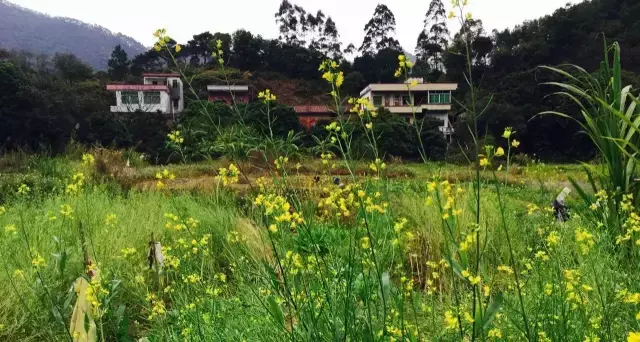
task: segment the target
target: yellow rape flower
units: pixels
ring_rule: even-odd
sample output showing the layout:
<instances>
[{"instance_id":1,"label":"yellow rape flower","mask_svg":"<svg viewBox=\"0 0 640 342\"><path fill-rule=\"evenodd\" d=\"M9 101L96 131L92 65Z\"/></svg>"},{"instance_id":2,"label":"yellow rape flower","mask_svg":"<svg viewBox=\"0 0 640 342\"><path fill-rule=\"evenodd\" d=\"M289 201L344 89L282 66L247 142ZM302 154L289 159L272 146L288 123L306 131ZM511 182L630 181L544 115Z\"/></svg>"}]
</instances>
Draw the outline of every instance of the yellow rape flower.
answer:
<instances>
[{"instance_id":1,"label":"yellow rape flower","mask_svg":"<svg viewBox=\"0 0 640 342\"><path fill-rule=\"evenodd\" d=\"M444 322L445 324L445 328L448 330L453 330L457 328L458 324L458 319L453 315L452 311L446 311L445 314Z\"/></svg>"},{"instance_id":2,"label":"yellow rape flower","mask_svg":"<svg viewBox=\"0 0 640 342\"><path fill-rule=\"evenodd\" d=\"M513 131L512 127L506 127L502 135L503 138L508 139L509 139L514 132Z\"/></svg>"}]
</instances>

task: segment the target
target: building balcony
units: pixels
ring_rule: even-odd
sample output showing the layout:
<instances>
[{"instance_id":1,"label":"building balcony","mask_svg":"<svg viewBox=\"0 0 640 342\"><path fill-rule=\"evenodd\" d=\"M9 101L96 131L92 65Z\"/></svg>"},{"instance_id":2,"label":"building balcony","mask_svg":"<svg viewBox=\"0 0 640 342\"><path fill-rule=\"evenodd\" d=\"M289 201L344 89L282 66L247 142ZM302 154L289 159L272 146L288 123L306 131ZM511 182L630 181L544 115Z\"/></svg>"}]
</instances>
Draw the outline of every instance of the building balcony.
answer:
<instances>
[{"instance_id":1,"label":"building balcony","mask_svg":"<svg viewBox=\"0 0 640 342\"><path fill-rule=\"evenodd\" d=\"M136 105L122 105L110 106L110 111L114 113L123 113L140 111L141 112L154 113L159 111L163 113L168 113L167 107L162 104L140 104Z\"/></svg>"},{"instance_id":2,"label":"building balcony","mask_svg":"<svg viewBox=\"0 0 640 342\"><path fill-rule=\"evenodd\" d=\"M384 108L388 110L392 113L399 114L412 114L414 110L417 113L421 113L425 111L450 111L452 107L451 108L451 104L423 104L425 105L409 106L411 105L395 106L389 106Z\"/></svg>"}]
</instances>

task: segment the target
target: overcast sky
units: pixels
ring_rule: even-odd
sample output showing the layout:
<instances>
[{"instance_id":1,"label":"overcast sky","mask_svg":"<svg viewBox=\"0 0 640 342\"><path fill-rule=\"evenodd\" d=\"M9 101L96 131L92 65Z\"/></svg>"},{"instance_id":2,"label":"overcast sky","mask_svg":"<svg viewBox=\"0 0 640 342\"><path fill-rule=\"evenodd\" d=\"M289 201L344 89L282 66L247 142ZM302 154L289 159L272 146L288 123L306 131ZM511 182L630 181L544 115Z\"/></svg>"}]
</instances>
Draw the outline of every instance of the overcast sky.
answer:
<instances>
[{"instance_id":1,"label":"overcast sky","mask_svg":"<svg viewBox=\"0 0 640 342\"><path fill-rule=\"evenodd\" d=\"M278 30L274 17L281 0L16 0L9 0L22 6L55 16L64 16L103 26L114 32L120 32L136 39L146 46L151 46L154 41L152 34L156 28L167 28L169 34L180 43L184 43L194 35L205 31L230 33L242 28L269 38L277 38ZM364 36L363 29L378 3L385 3L394 13L397 23L397 38L406 51L413 52L418 34L423 26L424 15L427 10L430 0L289 0L314 13L320 9L335 21L343 44L354 43L358 48ZM469 8L474 17L482 20L487 31L512 27L528 19L534 19L547 14L551 14L554 10L565 5L569 0L470 0ZM458 28L454 22L450 22L450 30L454 33ZM443 0L448 11L450 7L450 0ZM573 4L581 0L572 0Z\"/></svg>"}]
</instances>

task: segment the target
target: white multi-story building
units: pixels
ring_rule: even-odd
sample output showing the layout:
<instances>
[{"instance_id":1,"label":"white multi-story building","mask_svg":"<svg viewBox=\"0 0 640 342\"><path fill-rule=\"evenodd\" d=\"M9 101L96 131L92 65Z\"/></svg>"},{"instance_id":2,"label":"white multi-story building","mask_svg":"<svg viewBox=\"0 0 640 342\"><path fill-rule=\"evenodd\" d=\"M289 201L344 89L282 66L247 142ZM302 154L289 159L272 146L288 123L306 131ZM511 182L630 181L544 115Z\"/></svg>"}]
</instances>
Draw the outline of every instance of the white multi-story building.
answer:
<instances>
[{"instance_id":1,"label":"white multi-story building","mask_svg":"<svg viewBox=\"0 0 640 342\"><path fill-rule=\"evenodd\" d=\"M441 120L443 125L438 128L446 135L450 135L453 131L450 123L448 114L451 110L452 91L457 90L457 83L423 83L422 79L413 79L419 83L410 86L411 78L407 83L383 84L371 84L361 91L360 96L368 99L376 107L383 107L393 113L406 117L411 123L413 120L413 114L415 110L416 118L431 117L436 118Z\"/></svg>"},{"instance_id":2,"label":"white multi-story building","mask_svg":"<svg viewBox=\"0 0 640 342\"><path fill-rule=\"evenodd\" d=\"M137 111L148 112L157 112L174 115L180 113L184 110L183 82L181 80L179 74L155 73L143 73L144 84L111 84L107 85L107 90L114 91L116 95L116 105L110 107L110 112L133 112Z\"/></svg>"}]
</instances>

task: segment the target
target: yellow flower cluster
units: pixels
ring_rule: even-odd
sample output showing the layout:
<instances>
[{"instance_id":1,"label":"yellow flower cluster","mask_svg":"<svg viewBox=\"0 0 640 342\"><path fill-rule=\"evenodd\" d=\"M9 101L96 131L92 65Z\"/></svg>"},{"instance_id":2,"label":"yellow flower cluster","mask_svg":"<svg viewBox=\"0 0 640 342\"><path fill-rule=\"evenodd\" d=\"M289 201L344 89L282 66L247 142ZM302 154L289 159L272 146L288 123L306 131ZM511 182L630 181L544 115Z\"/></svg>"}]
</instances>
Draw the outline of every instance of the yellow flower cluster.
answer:
<instances>
[{"instance_id":1,"label":"yellow flower cluster","mask_svg":"<svg viewBox=\"0 0 640 342\"><path fill-rule=\"evenodd\" d=\"M475 276L468 271L467 270L463 270L461 273L462 277L468 280L470 284L474 286L478 285L481 281L481 277L477 275Z\"/></svg>"},{"instance_id":2,"label":"yellow flower cluster","mask_svg":"<svg viewBox=\"0 0 640 342\"><path fill-rule=\"evenodd\" d=\"M159 190L163 188L167 185L162 181L165 180L173 180L176 178L175 174L169 172L168 169L165 169L161 172L156 173L155 177L157 180L156 186Z\"/></svg>"},{"instance_id":3,"label":"yellow flower cluster","mask_svg":"<svg viewBox=\"0 0 640 342\"><path fill-rule=\"evenodd\" d=\"M218 179L222 181L223 185L225 186L237 183L239 180L240 172L238 168L233 164L230 164L228 168L220 168L218 171Z\"/></svg>"},{"instance_id":4,"label":"yellow flower cluster","mask_svg":"<svg viewBox=\"0 0 640 342\"><path fill-rule=\"evenodd\" d=\"M33 256L32 261L32 266L37 268L46 266L46 262L44 258L37 252L32 252Z\"/></svg>"},{"instance_id":5,"label":"yellow flower cluster","mask_svg":"<svg viewBox=\"0 0 640 342\"><path fill-rule=\"evenodd\" d=\"M104 223L106 226L113 227L117 224L117 217L115 214L111 213L106 216Z\"/></svg>"},{"instance_id":6,"label":"yellow flower cluster","mask_svg":"<svg viewBox=\"0 0 640 342\"><path fill-rule=\"evenodd\" d=\"M170 142L177 144L181 144L184 143L184 138L179 130L173 130L175 131L171 131L167 136L169 138Z\"/></svg>"},{"instance_id":7,"label":"yellow flower cluster","mask_svg":"<svg viewBox=\"0 0 640 342\"><path fill-rule=\"evenodd\" d=\"M340 88L344 81L344 73L341 71L337 71L338 66L337 62L330 60L325 60L320 66L318 70L320 71L324 71L322 78L324 79L333 86L337 89ZM335 92L335 91L332 94L334 97L338 95Z\"/></svg>"},{"instance_id":8,"label":"yellow flower cluster","mask_svg":"<svg viewBox=\"0 0 640 342\"><path fill-rule=\"evenodd\" d=\"M560 240L560 237L557 231L551 231L548 235L546 239L547 244L551 247L559 244Z\"/></svg>"},{"instance_id":9,"label":"yellow flower cluster","mask_svg":"<svg viewBox=\"0 0 640 342\"><path fill-rule=\"evenodd\" d=\"M586 230L578 227L575 231L575 235L576 241L583 255L586 255L595 244L594 236Z\"/></svg>"},{"instance_id":10,"label":"yellow flower cluster","mask_svg":"<svg viewBox=\"0 0 640 342\"><path fill-rule=\"evenodd\" d=\"M629 212L627 217L624 219L623 226L625 230L625 234L621 235L616 238L616 243L620 244L627 241L630 241L635 234L637 236L640 231L640 216L636 211L631 211L633 208L632 199L631 195L625 195L621 204L621 210ZM640 237L634 241L636 246L640 246Z\"/></svg>"},{"instance_id":11,"label":"yellow flower cluster","mask_svg":"<svg viewBox=\"0 0 640 342\"><path fill-rule=\"evenodd\" d=\"M151 308L150 313L148 317L148 320L153 320L156 318L164 316L166 313L166 309L163 301L154 294L152 293L151 293L146 296L146 299L149 303Z\"/></svg>"},{"instance_id":12,"label":"yellow flower cluster","mask_svg":"<svg viewBox=\"0 0 640 342\"><path fill-rule=\"evenodd\" d=\"M135 248L131 247L127 248L124 248L120 251L123 257L125 257L125 258L136 254L137 250Z\"/></svg>"},{"instance_id":13,"label":"yellow flower cluster","mask_svg":"<svg viewBox=\"0 0 640 342\"><path fill-rule=\"evenodd\" d=\"M426 287L428 295L432 295L437 288L438 288L436 282L438 282L440 278L440 270L445 270L449 265L446 260L443 259L438 262L432 261L427 261L426 264L429 268L431 270L430 277L426 282L427 287Z\"/></svg>"},{"instance_id":14,"label":"yellow flower cluster","mask_svg":"<svg viewBox=\"0 0 640 342\"><path fill-rule=\"evenodd\" d=\"M590 209L595 211L596 210L604 206L606 206L606 203L609 197L608 196L607 192L604 190L599 190L595 195L596 201L590 205Z\"/></svg>"},{"instance_id":15,"label":"yellow flower cluster","mask_svg":"<svg viewBox=\"0 0 640 342\"><path fill-rule=\"evenodd\" d=\"M530 203L526 205L528 206L527 207L528 215L533 215L535 212L540 210L540 209L536 204Z\"/></svg>"},{"instance_id":16,"label":"yellow flower cluster","mask_svg":"<svg viewBox=\"0 0 640 342\"><path fill-rule=\"evenodd\" d=\"M93 155L91 154L86 153L82 155L82 165L85 166L91 166L95 164L95 159Z\"/></svg>"},{"instance_id":17,"label":"yellow flower cluster","mask_svg":"<svg viewBox=\"0 0 640 342\"><path fill-rule=\"evenodd\" d=\"M258 98L263 100L265 104L266 103L273 102L277 100L277 98L275 94L272 94L270 89L265 89L267 90L261 91L258 94Z\"/></svg>"},{"instance_id":18,"label":"yellow flower cluster","mask_svg":"<svg viewBox=\"0 0 640 342\"><path fill-rule=\"evenodd\" d=\"M303 217L297 212L295 212L290 204L284 197L273 194L266 194L268 195L259 194L254 201L254 205L263 208L266 216L274 219L276 223L269 225L269 231L273 233L277 232L277 224L287 224L291 229L295 229L298 225L303 223L304 221Z\"/></svg>"},{"instance_id":19,"label":"yellow flower cluster","mask_svg":"<svg viewBox=\"0 0 640 342\"><path fill-rule=\"evenodd\" d=\"M464 239L459 245L459 250L463 252L467 251L473 247L476 241L476 235L474 231L473 231L466 234Z\"/></svg>"},{"instance_id":20,"label":"yellow flower cluster","mask_svg":"<svg viewBox=\"0 0 640 342\"><path fill-rule=\"evenodd\" d=\"M446 200L444 204L441 209L442 211L442 220L448 220L449 218L458 216L463 213L462 209L456 208L456 204L455 195L459 194L463 193L462 188L458 187L455 188L455 194L454 193L454 186L447 179L439 183L441 190L438 189L438 184L434 181L427 183L427 192L428 196L426 200L426 204L429 205L433 202L433 197L437 195L436 192L441 192Z\"/></svg>"},{"instance_id":21,"label":"yellow flower cluster","mask_svg":"<svg viewBox=\"0 0 640 342\"><path fill-rule=\"evenodd\" d=\"M159 51L169 43L171 39L166 33L166 29L162 28L164 29L159 29L155 31L153 35L157 38L157 40L153 47L155 51Z\"/></svg>"},{"instance_id":22,"label":"yellow flower cluster","mask_svg":"<svg viewBox=\"0 0 640 342\"><path fill-rule=\"evenodd\" d=\"M73 219L73 212L74 212L71 206L67 204L62 204L64 205L61 205L60 213L61 215L70 219Z\"/></svg>"},{"instance_id":23,"label":"yellow flower cluster","mask_svg":"<svg viewBox=\"0 0 640 342\"><path fill-rule=\"evenodd\" d=\"M332 153L328 152L329 153L322 153L321 156L322 164L324 165L328 165L330 160L332 160L334 156Z\"/></svg>"},{"instance_id":24,"label":"yellow flower cluster","mask_svg":"<svg viewBox=\"0 0 640 342\"><path fill-rule=\"evenodd\" d=\"M172 254L173 248L169 247L162 246L162 252L165 258L165 263L164 261L165 266L166 266L173 269L177 269L180 265L180 259Z\"/></svg>"},{"instance_id":25,"label":"yellow flower cluster","mask_svg":"<svg viewBox=\"0 0 640 342\"><path fill-rule=\"evenodd\" d=\"M85 294L85 298L90 305L92 314L95 317L100 317L103 312L100 308L105 297L109 295L109 291L105 289L102 285L98 276L95 276L90 282Z\"/></svg>"},{"instance_id":26,"label":"yellow flower cluster","mask_svg":"<svg viewBox=\"0 0 640 342\"><path fill-rule=\"evenodd\" d=\"M189 284L194 284L198 283L203 279L197 274L189 274L191 275L183 276L182 275L183 282Z\"/></svg>"},{"instance_id":27,"label":"yellow flower cluster","mask_svg":"<svg viewBox=\"0 0 640 342\"><path fill-rule=\"evenodd\" d=\"M412 62L406 58L406 56L402 54L398 56L398 67L393 75L397 78L407 74L409 70L413 67L413 62Z\"/></svg>"},{"instance_id":28,"label":"yellow flower cluster","mask_svg":"<svg viewBox=\"0 0 640 342\"><path fill-rule=\"evenodd\" d=\"M458 317L454 316L452 311L447 311L446 310L444 319L445 329L450 330L454 330L458 328Z\"/></svg>"},{"instance_id":29,"label":"yellow flower cluster","mask_svg":"<svg viewBox=\"0 0 640 342\"><path fill-rule=\"evenodd\" d=\"M320 217L331 218L335 217L340 218L347 218L352 216L354 212L357 203L356 196L353 191L359 186L355 185L347 185L346 187L342 188L337 187L330 190L327 188L323 188L323 197L318 204L318 208L321 210ZM364 192L362 192L362 193L364 197Z\"/></svg>"},{"instance_id":30,"label":"yellow flower cluster","mask_svg":"<svg viewBox=\"0 0 640 342\"><path fill-rule=\"evenodd\" d=\"M578 270L572 269L568 269L563 271L563 276L565 283L567 294L567 302L571 303L572 309L576 309L579 305L583 305L588 302L588 298L587 293L593 290L593 288L585 284L580 285L581 276Z\"/></svg>"},{"instance_id":31,"label":"yellow flower cluster","mask_svg":"<svg viewBox=\"0 0 640 342\"><path fill-rule=\"evenodd\" d=\"M274 159L274 164L277 170L284 170L285 166L289 161L289 159L288 157L280 156L275 160Z\"/></svg>"},{"instance_id":32,"label":"yellow flower cluster","mask_svg":"<svg viewBox=\"0 0 640 342\"><path fill-rule=\"evenodd\" d=\"M514 272L513 269L509 266L503 265L501 265L497 267L497 269L500 273L501 272L511 275L515 273Z\"/></svg>"},{"instance_id":33,"label":"yellow flower cluster","mask_svg":"<svg viewBox=\"0 0 640 342\"><path fill-rule=\"evenodd\" d=\"M84 174L80 172L73 175L70 183L66 186L65 193L68 194L73 195L77 194L81 190L85 183L86 178Z\"/></svg>"},{"instance_id":34,"label":"yellow flower cluster","mask_svg":"<svg viewBox=\"0 0 640 342\"><path fill-rule=\"evenodd\" d=\"M313 271L317 267L318 263L316 258L314 255L310 255L305 258L301 255L290 250L285 253L285 262L287 266L288 266L286 272L292 275L296 275L302 273L308 273Z\"/></svg>"},{"instance_id":35,"label":"yellow flower cluster","mask_svg":"<svg viewBox=\"0 0 640 342\"><path fill-rule=\"evenodd\" d=\"M380 159L381 158L376 158L374 162L370 163L369 168L371 170L374 172L378 172L383 170L386 169L387 164Z\"/></svg>"},{"instance_id":36,"label":"yellow flower cluster","mask_svg":"<svg viewBox=\"0 0 640 342\"><path fill-rule=\"evenodd\" d=\"M29 186L23 183L18 188L17 193L20 195L26 195L30 193L31 189Z\"/></svg>"},{"instance_id":37,"label":"yellow flower cluster","mask_svg":"<svg viewBox=\"0 0 640 342\"><path fill-rule=\"evenodd\" d=\"M216 47L217 51L212 52L212 57L216 58L217 56L218 60L218 64L222 66L224 65L224 60L223 58L224 54L222 48L222 42L219 38L217 41L216 39Z\"/></svg>"},{"instance_id":38,"label":"yellow flower cluster","mask_svg":"<svg viewBox=\"0 0 640 342\"><path fill-rule=\"evenodd\" d=\"M368 98L349 98L347 103L354 106L350 110L351 113L355 113L360 117L365 117L367 113L373 118L377 117L376 109L373 105Z\"/></svg>"},{"instance_id":39,"label":"yellow flower cluster","mask_svg":"<svg viewBox=\"0 0 640 342\"><path fill-rule=\"evenodd\" d=\"M188 229L196 229L199 224L199 220L189 217L184 221L178 216L174 214L170 213L165 213L164 216L167 220L165 224L165 228L172 230L179 231Z\"/></svg>"}]
</instances>

